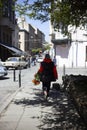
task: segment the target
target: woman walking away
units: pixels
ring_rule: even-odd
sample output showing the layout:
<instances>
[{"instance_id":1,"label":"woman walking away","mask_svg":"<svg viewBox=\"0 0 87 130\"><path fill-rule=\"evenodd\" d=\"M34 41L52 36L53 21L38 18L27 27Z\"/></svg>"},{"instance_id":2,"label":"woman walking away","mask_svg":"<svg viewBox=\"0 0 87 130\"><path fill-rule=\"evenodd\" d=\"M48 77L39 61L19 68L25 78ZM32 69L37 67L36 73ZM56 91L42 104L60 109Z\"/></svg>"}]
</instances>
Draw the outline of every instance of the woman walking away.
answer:
<instances>
[{"instance_id":1,"label":"woman walking away","mask_svg":"<svg viewBox=\"0 0 87 130\"><path fill-rule=\"evenodd\" d=\"M40 80L42 83L42 87L46 100L47 98L48 97L49 97L50 86L52 81L56 81L57 78L58 80L58 75L55 64L54 63L51 59L49 54L46 54L44 59L43 60L40 65L40 67L38 71L38 74L39 72L41 76L39 77L41 77Z\"/></svg>"}]
</instances>

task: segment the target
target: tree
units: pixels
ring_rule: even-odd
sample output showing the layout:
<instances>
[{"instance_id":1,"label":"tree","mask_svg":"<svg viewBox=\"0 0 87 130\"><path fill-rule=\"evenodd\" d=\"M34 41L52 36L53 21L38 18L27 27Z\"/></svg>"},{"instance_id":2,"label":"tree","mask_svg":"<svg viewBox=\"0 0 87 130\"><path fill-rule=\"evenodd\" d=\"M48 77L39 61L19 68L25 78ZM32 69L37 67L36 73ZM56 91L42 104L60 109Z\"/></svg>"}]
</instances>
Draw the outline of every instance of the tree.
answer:
<instances>
[{"instance_id":1,"label":"tree","mask_svg":"<svg viewBox=\"0 0 87 130\"><path fill-rule=\"evenodd\" d=\"M87 0L81 0L83 1L79 0L32 0L34 1L30 0L23 0L21 4L20 0L13 0L17 2L16 3L15 9L19 14L20 15L26 15L31 18L33 19L37 19L43 22L48 21L46 20L51 20L51 22L55 30L59 30L62 29L62 33L67 34L68 32L67 28L69 25L77 27L81 25L84 26L86 25L87 21ZM0 6L2 6L4 0L0 0L0 3L2 3Z\"/></svg>"},{"instance_id":2,"label":"tree","mask_svg":"<svg viewBox=\"0 0 87 130\"><path fill-rule=\"evenodd\" d=\"M18 6L16 6L17 12L18 10L20 14L25 14L31 18L41 20L43 22L48 21L46 20L51 20L51 22L53 25L56 31L57 30L62 29L62 33L63 33L67 34L68 32L67 28L69 25L77 27L81 25L84 26L87 22L87 0L81 0L83 1L79 0L36 0L32 2L29 1L31 0L23 0L25 1L21 4L17 4L19 3L15 4Z\"/></svg>"},{"instance_id":3,"label":"tree","mask_svg":"<svg viewBox=\"0 0 87 130\"><path fill-rule=\"evenodd\" d=\"M35 54L33 55L38 54L42 51L42 48L35 48L37 49L32 49L32 54Z\"/></svg>"},{"instance_id":4,"label":"tree","mask_svg":"<svg viewBox=\"0 0 87 130\"><path fill-rule=\"evenodd\" d=\"M50 48L50 45L45 45L44 47L44 51L49 50L50 50L51 46Z\"/></svg>"}]
</instances>

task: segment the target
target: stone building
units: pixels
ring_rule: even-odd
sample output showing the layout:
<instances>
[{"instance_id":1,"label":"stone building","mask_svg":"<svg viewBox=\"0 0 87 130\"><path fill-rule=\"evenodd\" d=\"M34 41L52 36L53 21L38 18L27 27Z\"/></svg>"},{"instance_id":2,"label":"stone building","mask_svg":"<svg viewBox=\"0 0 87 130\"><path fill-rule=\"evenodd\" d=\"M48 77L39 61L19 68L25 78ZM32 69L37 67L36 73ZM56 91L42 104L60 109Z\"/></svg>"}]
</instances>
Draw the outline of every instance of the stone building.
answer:
<instances>
[{"instance_id":1,"label":"stone building","mask_svg":"<svg viewBox=\"0 0 87 130\"><path fill-rule=\"evenodd\" d=\"M42 48L42 45L45 41L45 37L44 33L37 28L36 28L30 24L26 22L25 18L24 17L20 17L18 20L18 25L20 29L19 32L19 39L20 49L29 53L33 50L32 49Z\"/></svg>"},{"instance_id":2,"label":"stone building","mask_svg":"<svg viewBox=\"0 0 87 130\"><path fill-rule=\"evenodd\" d=\"M18 34L18 29L19 31L17 24L15 16L15 11L13 10L13 6L15 6L15 4L14 0L7 0L3 2L3 7L1 8L1 12L2 12L0 16L0 59L3 61L7 59L8 57L12 56L17 53L20 53L21 51L17 49L18 45L18 37L15 35ZM15 31L16 28L16 33Z\"/></svg>"}]
</instances>

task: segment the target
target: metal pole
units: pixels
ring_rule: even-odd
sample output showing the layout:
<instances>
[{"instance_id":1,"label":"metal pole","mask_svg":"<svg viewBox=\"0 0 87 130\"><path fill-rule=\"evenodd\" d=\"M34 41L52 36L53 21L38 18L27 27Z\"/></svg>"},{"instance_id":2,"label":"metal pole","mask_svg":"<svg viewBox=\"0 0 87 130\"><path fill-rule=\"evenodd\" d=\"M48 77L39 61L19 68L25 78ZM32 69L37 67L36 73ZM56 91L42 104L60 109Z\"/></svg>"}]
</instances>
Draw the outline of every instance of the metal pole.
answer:
<instances>
[{"instance_id":1,"label":"metal pole","mask_svg":"<svg viewBox=\"0 0 87 130\"><path fill-rule=\"evenodd\" d=\"M19 67L19 87L21 87L21 67Z\"/></svg>"},{"instance_id":2,"label":"metal pole","mask_svg":"<svg viewBox=\"0 0 87 130\"><path fill-rule=\"evenodd\" d=\"M13 80L15 81L16 80L16 76L15 69L14 67L13 74Z\"/></svg>"},{"instance_id":3,"label":"metal pole","mask_svg":"<svg viewBox=\"0 0 87 130\"><path fill-rule=\"evenodd\" d=\"M30 56L29 58L28 65L30 69Z\"/></svg>"}]
</instances>

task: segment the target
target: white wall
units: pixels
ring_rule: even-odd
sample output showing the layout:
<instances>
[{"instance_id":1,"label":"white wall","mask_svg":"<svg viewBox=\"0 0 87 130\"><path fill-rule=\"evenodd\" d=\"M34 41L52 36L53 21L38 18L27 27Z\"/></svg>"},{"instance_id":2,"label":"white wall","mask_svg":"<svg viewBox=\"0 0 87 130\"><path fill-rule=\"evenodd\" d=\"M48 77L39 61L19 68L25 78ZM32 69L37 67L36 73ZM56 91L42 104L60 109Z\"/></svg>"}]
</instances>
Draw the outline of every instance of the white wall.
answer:
<instances>
[{"instance_id":1,"label":"white wall","mask_svg":"<svg viewBox=\"0 0 87 130\"><path fill-rule=\"evenodd\" d=\"M57 63L58 67L63 67L64 64L68 67L70 63L69 56L70 45L60 46L62 45L57 45L56 48L56 53Z\"/></svg>"},{"instance_id":2,"label":"white wall","mask_svg":"<svg viewBox=\"0 0 87 130\"><path fill-rule=\"evenodd\" d=\"M78 42L72 42L71 45L61 46L62 45L57 45L56 48L56 53L57 63L58 67L63 67L65 65L67 67L71 68L74 67L72 68L80 67L78 68L82 67L86 67L87 65L86 66L87 63L85 62L86 56L86 50L87 42L79 43L80 42L76 43Z\"/></svg>"},{"instance_id":3,"label":"white wall","mask_svg":"<svg viewBox=\"0 0 87 130\"><path fill-rule=\"evenodd\" d=\"M87 67L87 62L85 61L86 57L86 52L87 40L87 36L83 34L87 34L87 31L86 30L82 28L82 30L80 27L76 29L73 29L75 30L71 32L71 36L72 40L71 44L72 45L68 44L64 46L62 44L60 45L56 45L56 52L57 64L59 67L63 67L64 63L65 65L65 66L70 68L73 67ZM64 37L60 37L62 36L58 34L60 33L55 32L55 39L66 38Z\"/></svg>"},{"instance_id":4,"label":"white wall","mask_svg":"<svg viewBox=\"0 0 87 130\"><path fill-rule=\"evenodd\" d=\"M23 32L19 32L20 38L19 43L20 41L20 48L21 50L25 51L25 33Z\"/></svg>"},{"instance_id":5,"label":"white wall","mask_svg":"<svg viewBox=\"0 0 87 130\"><path fill-rule=\"evenodd\" d=\"M74 42L73 41L71 45L70 56L72 58L69 58L73 61L71 61L72 63L72 67L84 67L85 55L85 48L84 43Z\"/></svg>"},{"instance_id":6,"label":"white wall","mask_svg":"<svg viewBox=\"0 0 87 130\"><path fill-rule=\"evenodd\" d=\"M19 16L18 21L18 25L20 29L24 29L29 32L29 25L26 21L25 17L21 17L21 19Z\"/></svg>"}]
</instances>

